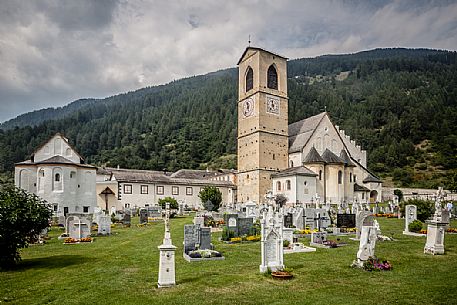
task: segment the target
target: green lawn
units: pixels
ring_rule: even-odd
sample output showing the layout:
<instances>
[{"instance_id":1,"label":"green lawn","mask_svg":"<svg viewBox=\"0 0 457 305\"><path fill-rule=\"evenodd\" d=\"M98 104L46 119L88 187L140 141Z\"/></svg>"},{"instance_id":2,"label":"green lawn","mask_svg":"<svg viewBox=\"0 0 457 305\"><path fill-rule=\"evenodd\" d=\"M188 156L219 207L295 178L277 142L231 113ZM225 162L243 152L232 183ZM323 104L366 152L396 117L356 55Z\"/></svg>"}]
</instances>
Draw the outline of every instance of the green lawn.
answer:
<instances>
[{"instance_id":1,"label":"green lawn","mask_svg":"<svg viewBox=\"0 0 457 305\"><path fill-rule=\"evenodd\" d=\"M390 272L368 272L350 268L358 248L358 242L348 240L349 246L333 249L317 249L317 253L285 254L285 265L294 269L295 278L290 281L278 281L259 274L260 252L260 243L242 244L223 244L217 241L220 234L213 234L213 243L227 258L223 261L187 263L182 257L183 224L191 223L192 218L171 219L172 241L177 246L176 273L177 287L168 289L156 289L158 270L158 247L163 237L163 222L141 228L137 227L113 229L113 236L96 238L93 244L66 245L54 238L45 245L30 247L22 251L23 260L15 271L0 272L0 303L15 304L322 304L457 304L457 235L446 234L445 243L446 255L440 256L423 255L424 237L402 236L403 220L378 218L383 234L397 238L396 242L378 242L376 248L377 256L389 259L393 264L394 270ZM50 235L54 237L60 234L55 228Z\"/></svg>"}]
</instances>

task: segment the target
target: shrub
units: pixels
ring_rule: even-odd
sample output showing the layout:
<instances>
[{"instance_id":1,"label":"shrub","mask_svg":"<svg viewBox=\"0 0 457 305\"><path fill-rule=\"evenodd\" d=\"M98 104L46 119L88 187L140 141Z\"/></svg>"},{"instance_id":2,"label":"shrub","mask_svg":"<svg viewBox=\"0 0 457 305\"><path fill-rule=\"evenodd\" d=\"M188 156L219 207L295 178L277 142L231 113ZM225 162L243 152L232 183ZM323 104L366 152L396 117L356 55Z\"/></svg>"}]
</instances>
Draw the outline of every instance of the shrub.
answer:
<instances>
[{"instance_id":1,"label":"shrub","mask_svg":"<svg viewBox=\"0 0 457 305\"><path fill-rule=\"evenodd\" d=\"M289 240L288 240L284 240L283 243L283 247L287 248L288 246L289 248L290 242Z\"/></svg>"},{"instance_id":2,"label":"shrub","mask_svg":"<svg viewBox=\"0 0 457 305\"><path fill-rule=\"evenodd\" d=\"M49 226L49 221L52 215L52 211L47 203L34 194L30 194L18 188L10 186L0 187L0 267L6 268L11 267L20 260L20 256L19 249L26 247L37 238L41 231Z\"/></svg>"},{"instance_id":3,"label":"shrub","mask_svg":"<svg viewBox=\"0 0 457 305\"><path fill-rule=\"evenodd\" d=\"M166 203L169 203L170 205L170 209L177 209L179 208L178 203L176 199L172 197L166 197L158 200L158 204L164 209L166 208Z\"/></svg>"},{"instance_id":4,"label":"shrub","mask_svg":"<svg viewBox=\"0 0 457 305\"><path fill-rule=\"evenodd\" d=\"M414 220L413 222L408 225L408 227L409 231L419 233L422 229L423 223L419 220Z\"/></svg>"}]
</instances>

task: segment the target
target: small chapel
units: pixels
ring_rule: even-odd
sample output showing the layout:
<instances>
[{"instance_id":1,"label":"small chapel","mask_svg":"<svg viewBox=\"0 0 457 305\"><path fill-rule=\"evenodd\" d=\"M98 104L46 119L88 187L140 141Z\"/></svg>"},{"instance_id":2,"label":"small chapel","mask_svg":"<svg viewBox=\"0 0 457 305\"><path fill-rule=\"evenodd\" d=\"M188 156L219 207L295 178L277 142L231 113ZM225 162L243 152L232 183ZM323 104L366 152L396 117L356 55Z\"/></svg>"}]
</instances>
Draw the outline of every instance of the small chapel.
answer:
<instances>
[{"instance_id":1,"label":"small chapel","mask_svg":"<svg viewBox=\"0 0 457 305\"><path fill-rule=\"evenodd\" d=\"M292 124L288 124L287 63L287 58L260 48L247 47L238 62L239 72L238 127L237 160L238 164L237 185L237 202L250 202L263 203L265 194L270 190L275 194L283 194L289 203L310 203L315 202L335 204L364 203L373 203L381 201L382 181L367 169L367 153L337 126L332 123L330 115L326 111Z\"/></svg>"}]
</instances>

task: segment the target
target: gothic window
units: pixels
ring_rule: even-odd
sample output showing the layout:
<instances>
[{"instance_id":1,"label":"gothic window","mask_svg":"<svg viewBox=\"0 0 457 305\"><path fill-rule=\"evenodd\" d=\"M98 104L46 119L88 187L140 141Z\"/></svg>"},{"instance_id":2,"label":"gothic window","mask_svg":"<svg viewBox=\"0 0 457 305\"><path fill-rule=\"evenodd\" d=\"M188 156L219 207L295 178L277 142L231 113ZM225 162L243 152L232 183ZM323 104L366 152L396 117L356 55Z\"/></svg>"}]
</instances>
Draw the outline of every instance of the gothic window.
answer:
<instances>
[{"instance_id":1,"label":"gothic window","mask_svg":"<svg viewBox=\"0 0 457 305\"><path fill-rule=\"evenodd\" d=\"M251 67L248 67L248 69L246 75L246 92L252 89L253 87L253 71Z\"/></svg>"},{"instance_id":2,"label":"gothic window","mask_svg":"<svg viewBox=\"0 0 457 305\"><path fill-rule=\"evenodd\" d=\"M280 191L281 189L281 182L278 181L276 184L277 191Z\"/></svg>"},{"instance_id":3,"label":"gothic window","mask_svg":"<svg viewBox=\"0 0 457 305\"><path fill-rule=\"evenodd\" d=\"M342 171L338 171L338 184L342 184Z\"/></svg>"},{"instance_id":4,"label":"gothic window","mask_svg":"<svg viewBox=\"0 0 457 305\"><path fill-rule=\"evenodd\" d=\"M286 183L286 188L287 190L291 190L291 184L290 180L287 180Z\"/></svg>"},{"instance_id":5,"label":"gothic window","mask_svg":"<svg viewBox=\"0 0 457 305\"><path fill-rule=\"evenodd\" d=\"M55 180L56 182L60 182L60 175L61 174L57 173L55 175Z\"/></svg>"},{"instance_id":6,"label":"gothic window","mask_svg":"<svg viewBox=\"0 0 457 305\"><path fill-rule=\"evenodd\" d=\"M268 68L267 77L267 87L271 89L278 89L278 79L277 72L274 66L272 65Z\"/></svg>"}]
</instances>

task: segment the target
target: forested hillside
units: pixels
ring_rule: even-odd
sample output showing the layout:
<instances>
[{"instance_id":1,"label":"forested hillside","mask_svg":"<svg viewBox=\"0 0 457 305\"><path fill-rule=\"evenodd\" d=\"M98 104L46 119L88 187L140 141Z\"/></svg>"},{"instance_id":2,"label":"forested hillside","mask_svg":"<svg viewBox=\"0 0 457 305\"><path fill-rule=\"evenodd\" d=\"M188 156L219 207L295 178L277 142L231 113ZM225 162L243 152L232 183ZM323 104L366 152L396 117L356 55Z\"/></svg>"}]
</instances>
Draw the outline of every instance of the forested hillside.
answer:
<instances>
[{"instance_id":1,"label":"forested hillside","mask_svg":"<svg viewBox=\"0 0 457 305\"><path fill-rule=\"evenodd\" d=\"M321 112L326 108L334 122L368 151L369 167L388 183L405 186L435 187L443 184L454 190L457 178L457 68L455 52L420 49L379 49L346 55L333 55L288 61L289 93L289 123ZM12 171L15 162L23 161L42 142L56 132L64 133L90 164L105 164L130 168L175 170L179 168L236 167L236 133L237 69L232 69L175 81L166 85L146 88L100 100L88 100L87 105L79 104L71 111L58 114L58 119L48 121L50 112L46 110L21 117L20 124L9 121L2 128L26 123L37 126L0 130L0 172Z\"/></svg>"}]
</instances>

